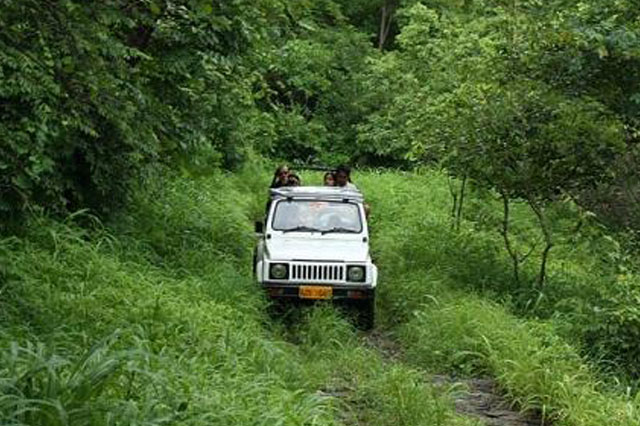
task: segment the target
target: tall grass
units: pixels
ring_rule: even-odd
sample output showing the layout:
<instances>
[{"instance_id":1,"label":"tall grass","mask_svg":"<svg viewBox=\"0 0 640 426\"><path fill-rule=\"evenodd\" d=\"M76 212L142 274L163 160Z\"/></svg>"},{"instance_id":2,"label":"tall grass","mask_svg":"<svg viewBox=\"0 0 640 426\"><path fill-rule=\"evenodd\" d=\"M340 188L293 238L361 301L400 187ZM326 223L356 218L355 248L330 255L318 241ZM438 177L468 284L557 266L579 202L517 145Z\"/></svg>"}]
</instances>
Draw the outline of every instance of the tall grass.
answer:
<instances>
[{"instance_id":1,"label":"tall grass","mask_svg":"<svg viewBox=\"0 0 640 426\"><path fill-rule=\"evenodd\" d=\"M617 238L570 203L561 203L547 211L554 229L555 245L551 253L546 286L541 290L534 284L537 268L535 250L523 267L520 282L514 282L511 266L498 231L501 219L499 202L489 194L469 188L464 210L465 219L458 230L452 229L450 214L451 204L446 177L437 172L426 171L419 173L403 175L393 173L369 173L358 176L358 182L364 189L373 207L372 220L375 251L381 263L381 274L395 281L403 281L407 273L420 270L430 272L424 284L434 281L445 281L447 287L481 293L486 297L501 302L519 316L556 321L560 332L623 382L630 382L640 376L635 360L640 356L640 311L636 306L640 298L640 266L634 257ZM527 207L516 203L513 209L514 240L524 254L540 239L535 219ZM388 305L384 311L400 318L404 310ZM404 300L386 300L392 303L411 303ZM388 299L383 291L382 299Z\"/></svg>"},{"instance_id":2,"label":"tall grass","mask_svg":"<svg viewBox=\"0 0 640 426\"><path fill-rule=\"evenodd\" d=\"M418 365L460 372L464 374L488 374L495 377L511 401L522 410L542 412L555 425L640 425L639 399L604 391L602 383L575 350L555 334L553 329L547 324L518 320L496 305L473 298L460 297L456 302L429 305L416 312L413 319L403 325L399 331L400 339L406 344L409 358Z\"/></svg>"},{"instance_id":3,"label":"tall grass","mask_svg":"<svg viewBox=\"0 0 640 426\"><path fill-rule=\"evenodd\" d=\"M592 259L580 263L591 254L599 253L600 247L592 247L591 235L561 237L566 239L577 238L577 244L558 248L558 258L553 265L548 294L534 294L525 287L526 283L515 283L511 277L509 263L501 249L499 238L484 228L484 223L491 223L491 200L482 199L478 193L467 205L467 214L478 221L464 221L459 231L452 229L449 215L450 207L446 178L438 172L427 172L403 176L393 173L374 173L361 175L359 181L372 205L373 240L381 274L380 298L383 325L395 331L413 364L432 371L450 371L465 375L488 374L496 377L503 389L521 409L544 412L546 418L565 425L596 425L601 424L640 425L639 398L618 392L605 390L608 384L577 352L594 318L581 322L583 312L562 305L573 299L586 306L597 300L608 280L611 268ZM585 280L581 267L601 267L601 276ZM527 212L520 210L515 218L523 232L528 231ZM548 321L518 319L507 311L530 315L535 312ZM485 299L503 302L502 307ZM569 289L557 289L562 284L568 284ZM571 212L555 212L560 217ZM570 333L578 337L565 339Z\"/></svg>"},{"instance_id":4,"label":"tall grass","mask_svg":"<svg viewBox=\"0 0 640 426\"><path fill-rule=\"evenodd\" d=\"M622 328L608 334L598 324L613 325L616 318L632 321L624 295L634 293L636 278L632 270L619 271L613 259L588 256L603 250L596 242L603 230L591 229L558 250L557 261L551 265L549 291L541 296L513 283L499 240L488 227L495 213L490 198L472 195L461 231L451 230L449 219L450 206L446 178L435 172L408 174L370 172L353 176L372 206L373 254L381 272L378 326L392 329L403 345L410 364L391 362L363 343L362 335L329 305L293 310L280 318L269 318L266 301L251 277L252 221L261 218L270 174L259 164L238 173L195 178L162 175L152 186L137 193L128 210L104 225L84 211L61 222L34 215L22 236L0 238L0 424L45 425L186 424L199 425L323 425L346 424L399 425L469 425L475 422L455 415L448 391L430 386L427 373L491 374L522 409L543 410L549 418L566 425L638 425L637 401L630 395L604 391L607 386L564 337L575 334L570 343L607 342L607 338L625 336ZM530 231L526 211L516 209L519 229L524 234ZM589 315L591 304L605 300L606 317ZM568 228L572 211L557 211L559 228ZM603 268L599 278L579 281L588 275L585 268ZM306 182L321 182L319 173L304 173ZM609 278L620 284L614 292L603 288ZM538 316L538 320L517 319L512 313ZM485 301L488 297L504 303L505 308Z\"/></svg>"},{"instance_id":5,"label":"tall grass","mask_svg":"<svg viewBox=\"0 0 640 426\"><path fill-rule=\"evenodd\" d=\"M252 220L262 214L268 174L258 170L247 170L242 173L193 179L170 176L157 181L157 186L138 193L128 211L104 225L84 212L59 222L35 215L22 237L7 237L0 241L2 283L0 305L0 423L18 425L113 425L117 424L266 425L323 425L368 423L379 425L415 424L468 425L473 423L454 415L450 397L427 386L417 370L399 365L390 370L377 352L364 346L353 326L332 309L322 306L292 312L298 317L294 323L268 318L265 299L251 278Z\"/></svg>"}]
</instances>

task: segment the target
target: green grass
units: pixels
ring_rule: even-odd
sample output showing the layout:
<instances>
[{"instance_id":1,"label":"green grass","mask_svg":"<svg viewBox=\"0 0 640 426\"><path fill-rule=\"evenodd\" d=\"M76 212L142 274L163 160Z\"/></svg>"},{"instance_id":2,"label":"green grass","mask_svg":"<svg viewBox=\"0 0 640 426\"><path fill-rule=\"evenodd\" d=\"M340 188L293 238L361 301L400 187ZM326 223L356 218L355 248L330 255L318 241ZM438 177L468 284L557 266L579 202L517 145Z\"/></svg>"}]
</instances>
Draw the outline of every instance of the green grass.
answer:
<instances>
[{"instance_id":1,"label":"green grass","mask_svg":"<svg viewBox=\"0 0 640 426\"><path fill-rule=\"evenodd\" d=\"M447 371L467 376L488 375L495 377L505 393L522 410L540 412L555 424L574 425L640 425L639 401L633 392L628 396L611 385L612 379L593 368L580 354L580 346L594 319L581 322L583 318L568 301L577 301L586 307L602 293L610 272L608 266L589 258L603 247L589 247L591 235L578 236L578 245L558 247L547 294L537 295L545 300L534 300L530 309L523 309L522 297L532 297L524 287L528 283L514 283L498 237L475 222L466 221L459 232L451 229L449 215L449 200L445 178L436 171L405 176L389 173L363 175L359 180L373 206L373 239L381 270L380 305L382 309L382 324L394 331L405 348L409 363L430 371ZM517 213L518 226L526 230L531 220L521 208ZM592 267L604 275L585 279L584 267ZM469 209L480 201L476 198L469 201ZM538 319L531 319L533 310L539 310ZM476 217L486 213L468 212ZM517 318L513 313L519 313L526 318ZM568 236L560 234L559 238L569 240ZM502 302L502 306L486 299Z\"/></svg>"},{"instance_id":2,"label":"green grass","mask_svg":"<svg viewBox=\"0 0 640 426\"><path fill-rule=\"evenodd\" d=\"M378 352L367 347L354 327L333 309L323 306L292 311L294 322L269 318L266 301L251 278L252 220L262 213L267 175L260 170L247 170L242 174L193 179L170 177L157 182L157 186L138 193L127 212L105 225L83 212L61 222L34 216L21 237L8 237L0 241L2 282L0 294L0 423L38 425L181 424L194 425L324 425L345 424L410 425L417 423L439 425L470 425L474 422L455 416L449 395L433 389L418 369L397 364L391 369Z\"/></svg>"},{"instance_id":3,"label":"green grass","mask_svg":"<svg viewBox=\"0 0 640 426\"><path fill-rule=\"evenodd\" d=\"M417 365L454 371L467 375L476 374L490 375L496 378L510 400L523 410L544 413L555 425L640 425L639 401L634 398L604 391L603 384L579 355L561 338L556 335L549 324L518 320L498 306L470 297L461 297L454 302L433 304L415 312L413 319L402 326L398 332L400 339L407 348L408 358Z\"/></svg>"},{"instance_id":4,"label":"green grass","mask_svg":"<svg viewBox=\"0 0 640 426\"><path fill-rule=\"evenodd\" d=\"M353 175L372 206L373 254L381 271L377 326L393 332L406 355L406 362L386 360L337 310L325 305L291 310L281 317L269 317L267 303L251 278L252 222L262 216L270 174L258 163L239 173L196 178L159 176L151 186L137 192L128 209L105 225L82 211L61 222L34 215L21 235L0 238L0 423L38 425L183 424L198 425L356 425L472 425L475 421L455 415L449 390L430 385L431 374L492 375L521 410L543 411L547 419L566 425L637 425L639 404L633 392L620 392L608 373L592 368L579 349L591 342L594 353L604 353L607 342L623 341L633 346L633 303L638 278L632 269L620 270L623 249L611 253L612 238L599 245L604 230L586 225L578 237L566 233L576 212L568 206L555 212L560 240L550 268L549 286L542 295L529 291L526 281L515 285L493 224L497 207L491 197L472 191L460 231L450 228L448 183L441 173L425 171L413 174L368 172ZM526 210L518 206L515 218L522 245L534 230ZM303 173L306 183L321 182L320 173ZM598 302L604 314L590 315Z\"/></svg>"},{"instance_id":5,"label":"green grass","mask_svg":"<svg viewBox=\"0 0 640 426\"><path fill-rule=\"evenodd\" d=\"M547 283L541 291L535 285L538 262L536 250L523 266L521 283L514 282L511 266L499 233L501 209L500 203L490 195L469 187L464 212L465 218L459 230L452 230L450 215L451 204L446 177L437 172L424 171L416 174L368 173L356 177L358 184L364 189L373 209L372 220L374 252L380 261L382 279L404 282L407 272L423 271L425 277L420 285L429 288L433 282L441 282L448 288L477 293L504 305L512 312L521 317L549 320L556 323L556 329L584 353L616 377L621 383L636 386L635 380L640 378L636 360L640 357L640 312L640 274L637 259L619 240L620 236L609 233L589 216L567 201L547 210L554 228L555 245L549 261ZM524 253L534 244L541 249L540 236L533 216L526 206L516 203L513 208L514 241ZM400 320L416 302L394 299L385 301L383 314ZM382 299L389 299L383 289Z\"/></svg>"}]
</instances>

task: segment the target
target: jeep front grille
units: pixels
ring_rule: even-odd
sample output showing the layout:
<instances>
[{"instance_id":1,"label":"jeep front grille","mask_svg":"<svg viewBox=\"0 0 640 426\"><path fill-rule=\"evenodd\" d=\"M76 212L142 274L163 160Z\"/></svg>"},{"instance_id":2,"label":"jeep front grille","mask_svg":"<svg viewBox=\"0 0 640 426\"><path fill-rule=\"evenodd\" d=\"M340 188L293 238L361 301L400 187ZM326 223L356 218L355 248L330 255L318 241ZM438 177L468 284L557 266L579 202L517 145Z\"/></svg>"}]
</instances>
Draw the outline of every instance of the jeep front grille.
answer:
<instances>
[{"instance_id":1,"label":"jeep front grille","mask_svg":"<svg viewBox=\"0 0 640 426\"><path fill-rule=\"evenodd\" d=\"M345 281L345 266L343 265L311 263L291 263L291 280L302 282L341 282Z\"/></svg>"}]
</instances>

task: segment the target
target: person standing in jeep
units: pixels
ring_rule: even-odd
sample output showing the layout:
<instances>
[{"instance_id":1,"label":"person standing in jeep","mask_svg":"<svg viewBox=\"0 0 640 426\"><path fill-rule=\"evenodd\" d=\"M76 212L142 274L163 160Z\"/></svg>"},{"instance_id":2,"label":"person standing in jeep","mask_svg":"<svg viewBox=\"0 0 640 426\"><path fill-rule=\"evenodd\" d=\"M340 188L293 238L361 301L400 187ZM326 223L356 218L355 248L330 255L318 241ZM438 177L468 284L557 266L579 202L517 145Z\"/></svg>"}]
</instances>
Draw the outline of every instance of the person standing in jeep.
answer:
<instances>
[{"instance_id":1,"label":"person standing in jeep","mask_svg":"<svg viewBox=\"0 0 640 426\"><path fill-rule=\"evenodd\" d=\"M342 164L337 167L334 173L335 182L335 186L350 189L358 190L357 186L351 182L351 169L347 166ZM366 216L368 218L372 209L368 203L364 203L364 207Z\"/></svg>"},{"instance_id":2,"label":"person standing in jeep","mask_svg":"<svg viewBox=\"0 0 640 426\"><path fill-rule=\"evenodd\" d=\"M335 171L335 186L349 189L353 189L357 190L356 185L351 182L351 178L350 176L351 170L348 166L344 165L339 165Z\"/></svg>"},{"instance_id":3,"label":"person standing in jeep","mask_svg":"<svg viewBox=\"0 0 640 426\"><path fill-rule=\"evenodd\" d=\"M270 188L279 188L285 186L287 186L290 173L290 171L287 165L282 165L275 170L274 176L271 183Z\"/></svg>"}]
</instances>

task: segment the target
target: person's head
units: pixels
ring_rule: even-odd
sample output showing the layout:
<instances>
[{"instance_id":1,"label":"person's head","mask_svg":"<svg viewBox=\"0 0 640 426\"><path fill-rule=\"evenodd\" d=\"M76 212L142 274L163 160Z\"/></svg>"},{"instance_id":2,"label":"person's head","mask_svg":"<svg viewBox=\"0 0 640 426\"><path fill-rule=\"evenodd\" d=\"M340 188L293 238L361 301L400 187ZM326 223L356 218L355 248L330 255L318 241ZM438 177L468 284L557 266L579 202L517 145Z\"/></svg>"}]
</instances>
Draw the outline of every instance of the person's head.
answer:
<instances>
[{"instance_id":1,"label":"person's head","mask_svg":"<svg viewBox=\"0 0 640 426\"><path fill-rule=\"evenodd\" d=\"M350 171L351 171L349 167L345 165L341 165L336 168L334 175L335 179L335 186L343 187L347 185L350 181Z\"/></svg>"},{"instance_id":2,"label":"person's head","mask_svg":"<svg viewBox=\"0 0 640 426\"><path fill-rule=\"evenodd\" d=\"M301 182L299 176L295 174L290 174L288 175L287 186L300 186Z\"/></svg>"},{"instance_id":3,"label":"person's head","mask_svg":"<svg viewBox=\"0 0 640 426\"><path fill-rule=\"evenodd\" d=\"M325 173L323 180L325 186L335 186L335 180L334 173L332 172L329 172Z\"/></svg>"},{"instance_id":4,"label":"person's head","mask_svg":"<svg viewBox=\"0 0 640 426\"><path fill-rule=\"evenodd\" d=\"M287 165L281 165L281 166L277 168L274 175L274 179L283 183L286 183L290 173L289 169Z\"/></svg>"}]
</instances>

